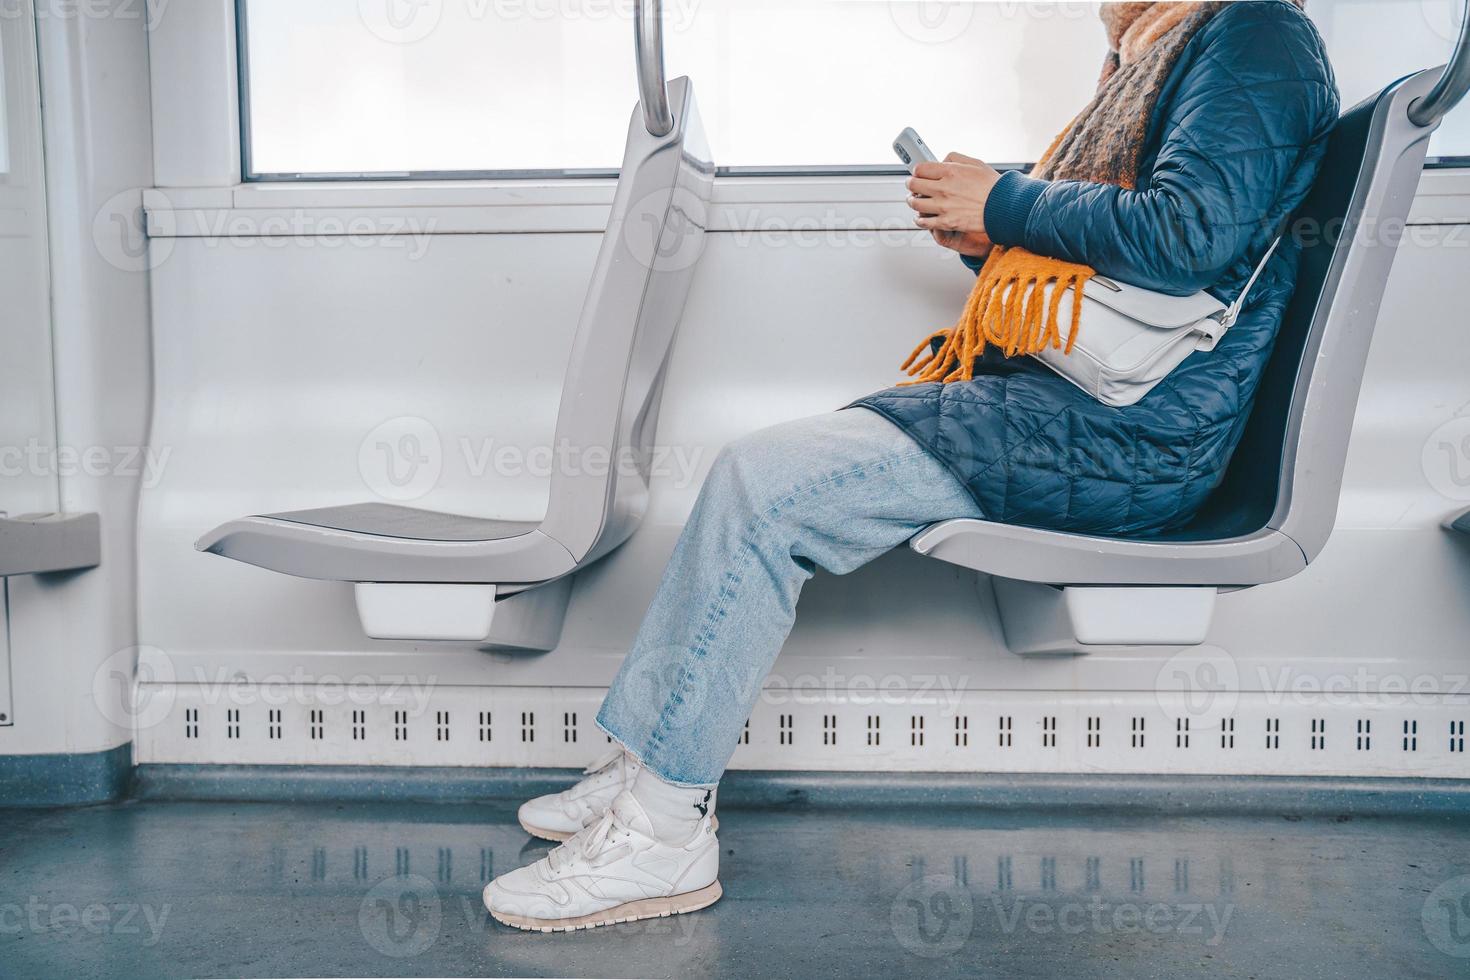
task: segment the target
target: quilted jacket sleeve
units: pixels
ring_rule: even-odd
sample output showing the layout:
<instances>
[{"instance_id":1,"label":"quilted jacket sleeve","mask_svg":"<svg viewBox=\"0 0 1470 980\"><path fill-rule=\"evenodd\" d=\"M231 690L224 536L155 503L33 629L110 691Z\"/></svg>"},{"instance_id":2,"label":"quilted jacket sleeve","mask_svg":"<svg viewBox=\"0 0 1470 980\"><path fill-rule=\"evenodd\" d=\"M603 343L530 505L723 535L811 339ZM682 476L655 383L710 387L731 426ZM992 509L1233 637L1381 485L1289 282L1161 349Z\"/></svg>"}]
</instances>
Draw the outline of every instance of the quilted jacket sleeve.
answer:
<instances>
[{"instance_id":1,"label":"quilted jacket sleeve","mask_svg":"<svg viewBox=\"0 0 1470 980\"><path fill-rule=\"evenodd\" d=\"M1183 295L1217 284L1254 241L1264 240L1266 227L1284 217L1276 209L1282 187L1307 152L1316 152L1338 116L1336 89L1319 36L1303 14L1281 0L1233 3L1200 32L1183 55L1188 60L1165 118L1156 122L1162 135L1150 176L1136 189L1076 180L1043 181L1011 171L996 185L985 211L991 239L1006 245L1019 244L1036 253L1088 264L1103 274L1150 289Z\"/></svg>"}]
</instances>

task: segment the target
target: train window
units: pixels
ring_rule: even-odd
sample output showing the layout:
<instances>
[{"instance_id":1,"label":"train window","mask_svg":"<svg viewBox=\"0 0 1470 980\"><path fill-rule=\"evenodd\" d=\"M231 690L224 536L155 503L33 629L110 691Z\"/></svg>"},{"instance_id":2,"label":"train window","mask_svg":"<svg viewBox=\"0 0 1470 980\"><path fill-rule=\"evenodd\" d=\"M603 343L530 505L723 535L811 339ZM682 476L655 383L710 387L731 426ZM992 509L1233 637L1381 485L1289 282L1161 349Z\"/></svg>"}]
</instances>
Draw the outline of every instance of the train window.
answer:
<instances>
[{"instance_id":1,"label":"train window","mask_svg":"<svg viewBox=\"0 0 1470 980\"><path fill-rule=\"evenodd\" d=\"M1395 79L1447 61L1460 29L1461 0L1309 0L1307 9L1319 27L1331 53L1345 108L1362 100ZM1470 165L1470 106L1463 105L1448 114L1430 143L1430 165Z\"/></svg>"},{"instance_id":2,"label":"train window","mask_svg":"<svg viewBox=\"0 0 1470 980\"><path fill-rule=\"evenodd\" d=\"M636 99L631 0L262 0L242 0L247 58L249 172L255 175L485 172L510 170L599 171L617 167L630 111ZM979 148L996 161L1034 160L1090 92L1104 48L1093 5L1081 3L935 3L870 0L664 0L667 72L692 76L715 158L723 166L766 168L896 165L888 145L903 126L913 125L938 147Z\"/></svg>"},{"instance_id":3,"label":"train window","mask_svg":"<svg viewBox=\"0 0 1470 980\"><path fill-rule=\"evenodd\" d=\"M636 100L630 0L239 0L247 179L354 178L609 173L616 167L630 110ZM1095 4L1013 0L664 0L663 9L669 74L693 77L715 159L728 172L831 172L896 168L887 148L897 130L912 124L937 148L963 150L1001 164L1033 161L1092 90L1104 50ZM1308 5L1334 54L1346 105L1404 73L1444 61L1455 35L1454 0L1313 0ZM1470 121L1464 110L1449 117L1433 152L1470 155Z\"/></svg>"}]
</instances>

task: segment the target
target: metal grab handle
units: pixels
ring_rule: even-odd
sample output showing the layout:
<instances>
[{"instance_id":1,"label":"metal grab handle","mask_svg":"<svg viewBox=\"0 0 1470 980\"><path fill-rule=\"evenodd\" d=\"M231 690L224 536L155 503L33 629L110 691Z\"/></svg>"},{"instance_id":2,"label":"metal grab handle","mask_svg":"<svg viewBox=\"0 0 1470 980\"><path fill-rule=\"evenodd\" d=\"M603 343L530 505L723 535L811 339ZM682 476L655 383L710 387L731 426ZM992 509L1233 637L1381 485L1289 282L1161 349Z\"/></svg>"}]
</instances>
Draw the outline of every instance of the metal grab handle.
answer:
<instances>
[{"instance_id":1,"label":"metal grab handle","mask_svg":"<svg viewBox=\"0 0 1470 980\"><path fill-rule=\"evenodd\" d=\"M646 128L651 135L660 137L668 134L673 129L673 120L668 99L663 52L661 0L635 0L635 41L639 92Z\"/></svg>"},{"instance_id":2,"label":"metal grab handle","mask_svg":"<svg viewBox=\"0 0 1470 980\"><path fill-rule=\"evenodd\" d=\"M1455 107L1470 89L1470 0L1466 0L1459 35L1455 49L1441 77L1429 93L1411 104L1408 111L1409 118L1415 124L1422 127L1436 126L1448 112Z\"/></svg>"}]
</instances>

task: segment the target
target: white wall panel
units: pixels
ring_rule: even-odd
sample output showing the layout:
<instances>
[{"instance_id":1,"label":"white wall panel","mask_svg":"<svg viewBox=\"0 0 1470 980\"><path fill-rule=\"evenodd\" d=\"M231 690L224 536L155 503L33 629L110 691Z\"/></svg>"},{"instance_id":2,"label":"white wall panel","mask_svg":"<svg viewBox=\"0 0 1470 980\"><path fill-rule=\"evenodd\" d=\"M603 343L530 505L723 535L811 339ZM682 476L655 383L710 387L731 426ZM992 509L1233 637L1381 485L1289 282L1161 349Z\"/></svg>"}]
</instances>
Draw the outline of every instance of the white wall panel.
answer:
<instances>
[{"instance_id":1,"label":"white wall panel","mask_svg":"<svg viewBox=\"0 0 1470 980\"><path fill-rule=\"evenodd\" d=\"M56 441L86 462L61 471L58 504L62 511L100 514L102 566L77 574L13 577L8 584L15 724L0 730L0 754L93 753L125 744L132 733L129 715L95 696L97 685L106 686L121 663L124 678L131 675L136 643L136 510L149 417L150 345L147 302L149 253L141 224L142 191L155 183L151 164L147 20L140 5L109 0L82 16L45 16L37 24L45 153L46 229L50 255L49 293L55 373Z\"/></svg>"},{"instance_id":2,"label":"white wall panel","mask_svg":"<svg viewBox=\"0 0 1470 980\"><path fill-rule=\"evenodd\" d=\"M0 18L0 296L4 299L0 332L0 514L50 513L57 508L59 491L55 421L45 177L35 25L30 9L23 5Z\"/></svg>"},{"instance_id":3,"label":"white wall panel","mask_svg":"<svg viewBox=\"0 0 1470 980\"><path fill-rule=\"evenodd\" d=\"M240 178L240 124L236 54L235 7L234 0L190 0L186 3L152 3L146 4L149 36L148 58L153 82L150 92L154 122L151 133L158 185L169 187L216 187L234 185Z\"/></svg>"}]
</instances>

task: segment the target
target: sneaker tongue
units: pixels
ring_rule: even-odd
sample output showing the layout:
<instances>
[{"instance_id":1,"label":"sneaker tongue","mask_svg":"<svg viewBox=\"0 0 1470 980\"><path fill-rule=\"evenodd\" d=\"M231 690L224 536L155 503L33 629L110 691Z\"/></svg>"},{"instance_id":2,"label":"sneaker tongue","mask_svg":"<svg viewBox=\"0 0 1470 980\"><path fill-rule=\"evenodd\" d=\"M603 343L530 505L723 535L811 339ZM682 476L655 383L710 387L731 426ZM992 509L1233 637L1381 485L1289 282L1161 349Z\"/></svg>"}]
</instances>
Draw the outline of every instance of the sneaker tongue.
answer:
<instances>
[{"instance_id":1,"label":"sneaker tongue","mask_svg":"<svg viewBox=\"0 0 1470 980\"><path fill-rule=\"evenodd\" d=\"M592 775L602 772L621 760L624 754L621 746L615 746L582 771L584 775Z\"/></svg>"},{"instance_id":2,"label":"sneaker tongue","mask_svg":"<svg viewBox=\"0 0 1470 980\"><path fill-rule=\"evenodd\" d=\"M629 791L624 791L617 796L611 805L611 810L617 822L648 837L655 837L653 825L645 809Z\"/></svg>"}]
</instances>

